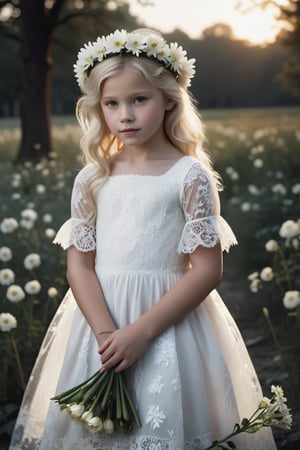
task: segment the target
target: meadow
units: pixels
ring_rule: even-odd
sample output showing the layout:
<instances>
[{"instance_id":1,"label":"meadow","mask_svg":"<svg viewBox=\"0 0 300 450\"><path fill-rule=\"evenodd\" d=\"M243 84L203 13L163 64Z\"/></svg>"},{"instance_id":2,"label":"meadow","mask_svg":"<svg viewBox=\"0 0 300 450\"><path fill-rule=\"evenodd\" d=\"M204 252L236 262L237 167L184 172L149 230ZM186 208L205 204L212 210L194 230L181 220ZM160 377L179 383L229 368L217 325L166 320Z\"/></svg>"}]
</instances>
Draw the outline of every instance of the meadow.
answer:
<instances>
[{"instance_id":1,"label":"meadow","mask_svg":"<svg viewBox=\"0 0 300 450\"><path fill-rule=\"evenodd\" d=\"M300 331L300 108L280 108L272 109L202 111L207 139L205 146L210 152L216 168L223 180L224 189L221 193L222 212L236 233L239 243L226 258L226 265L238 268L238 275L246 280L247 298L253 298L253 305L244 309L244 319L249 325L262 327L272 338L283 370L269 384L280 381L291 400L293 412L299 411L300 397L299 375L300 371L299 341ZM8 441L24 388L46 329L67 288L65 273L66 266L65 253L51 242L60 226L69 216L70 197L73 179L81 165L79 146L79 129L73 118L53 118L52 130L53 150L50 160L18 165L14 164L20 138L19 121L5 120L0 121L0 178L1 192L0 215L0 349L2 361L0 375L0 437Z\"/></svg>"}]
</instances>

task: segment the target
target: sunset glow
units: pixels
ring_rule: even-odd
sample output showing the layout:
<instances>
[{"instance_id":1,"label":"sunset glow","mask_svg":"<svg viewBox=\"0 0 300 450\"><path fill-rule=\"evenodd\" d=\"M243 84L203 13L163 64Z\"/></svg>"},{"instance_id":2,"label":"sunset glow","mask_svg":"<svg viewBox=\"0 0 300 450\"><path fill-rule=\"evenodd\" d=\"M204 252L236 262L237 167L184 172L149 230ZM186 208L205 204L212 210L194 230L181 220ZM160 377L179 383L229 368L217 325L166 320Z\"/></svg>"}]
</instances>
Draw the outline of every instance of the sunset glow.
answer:
<instances>
[{"instance_id":1,"label":"sunset glow","mask_svg":"<svg viewBox=\"0 0 300 450\"><path fill-rule=\"evenodd\" d=\"M253 9L244 14L235 9L238 0L181 0L175 7L174 0L152 0L153 6L144 7L138 4L137 0L131 0L131 13L141 18L147 26L156 28L164 33L170 32L177 28L181 29L192 38L196 38L201 36L203 30L217 23L224 23L230 25L236 38L249 41L252 44L262 44L274 41L277 34L280 28L280 24L277 19L278 11L275 7L264 10L259 8ZM251 3L246 0L242 2L245 7ZM281 0L280 4L286 2Z\"/></svg>"}]
</instances>

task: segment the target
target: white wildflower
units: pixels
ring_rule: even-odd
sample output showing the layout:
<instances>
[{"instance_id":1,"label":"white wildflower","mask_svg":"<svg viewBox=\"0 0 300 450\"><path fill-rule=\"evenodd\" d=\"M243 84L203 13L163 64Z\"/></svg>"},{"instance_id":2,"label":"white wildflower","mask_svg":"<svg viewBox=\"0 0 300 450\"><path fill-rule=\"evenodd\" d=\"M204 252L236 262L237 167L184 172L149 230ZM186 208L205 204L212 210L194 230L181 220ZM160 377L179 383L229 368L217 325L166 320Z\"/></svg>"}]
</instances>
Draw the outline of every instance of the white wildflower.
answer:
<instances>
[{"instance_id":1,"label":"white wildflower","mask_svg":"<svg viewBox=\"0 0 300 450\"><path fill-rule=\"evenodd\" d=\"M273 185L271 189L273 193L281 195L285 195L287 192L287 190L285 186L281 183L276 183L278 184Z\"/></svg>"},{"instance_id":2,"label":"white wildflower","mask_svg":"<svg viewBox=\"0 0 300 450\"><path fill-rule=\"evenodd\" d=\"M52 215L50 214L44 214L43 218L43 222L46 223L51 223L53 219Z\"/></svg>"},{"instance_id":3,"label":"white wildflower","mask_svg":"<svg viewBox=\"0 0 300 450\"><path fill-rule=\"evenodd\" d=\"M0 327L1 331L5 332L9 332L13 329L17 327L17 321L15 317L12 314L8 313L1 313L0 316Z\"/></svg>"},{"instance_id":4,"label":"white wildflower","mask_svg":"<svg viewBox=\"0 0 300 450\"><path fill-rule=\"evenodd\" d=\"M38 214L35 210L31 208L27 208L22 211L21 214L22 219L29 221L35 222L38 216Z\"/></svg>"},{"instance_id":5,"label":"white wildflower","mask_svg":"<svg viewBox=\"0 0 300 450\"><path fill-rule=\"evenodd\" d=\"M258 278L253 280L251 281L253 282L251 282L249 287L251 292L253 293L257 293L261 286L261 283L259 279Z\"/></svg>"},{"instance_id":6,"label":"white wildflower","mask_svg":"<svg viewBox=\"0 0 300 450\"><path fill-rule=\"evenodd\" d=\"M53 298L57 297L58 293L57 289L54 287L50 287L47 292L49 297L52 298Z\"/></svg>"},{"instance_id":7,"label":"white wildflower","mask_svg":"<svg viewBox=\"0 0 300 450\"><path fill-rule=\"evenodd\" d=\"M263 160L260 158L256 158L253 162L254 167L257 168L262 168L264 164Z\"/></svg>"},{"instance_id":8,"label":"white wildflower","mask_svg":"<svg viewBox=\"0 0 300 450\"><path fill-rule=\"evenodd\" d=\"M3 268L5 269L0 270L0 284L3 285L9 285L13 283L15 279L15 275L13 271L12 270L8 268Z\"/></svg>"},{"instance_id":9,"label":"white wildflower","mask_svg":"<svg viewBox=\"0 0 300 450\"><path fill-rule=\"evenodd\" d=\"M281 226L281 227L279 231L279 235L283 238L285 238L289 239L294 237L300 234L300 224L293 220L286 220Z\"/></svg>"},{"instance_id":10,"label":"white wildflower","mask_svg":"<svg viewBox=\"0 0 300 450\"><path fill-rule=\"evenodd\" d=\"M21 301L25 298L25 294L22 288L18 285L13 285L9 286L6 292L6 295L7 299L13 303L16 303Z\"/></svg>"},{"instance_id":11,"label":"white wildflower","mask_svg":"<svg viewBox=\"0 0 300 450\"><path fill-rule=\"evenodd\" d=\"M13 193L11 197L13 201L14 200L20 200L21 198L21 194L16 192L17 193Z\"/></svg>"},{"instance_id":12,"label":"white wildflower","mask_svg":"<svg viewBox=\"0 0 300 450\"><path fill-rule=\"evenodd\" d=\"M11 185L13 188L19 188L21 183L20 182L19 180L15 179L16 180L12 180Z\"/></svg>"},{"instance_id":13,"label":"white wildflower","mask_svg":"<svg viewBox=\"0 0 300 450\"><path fill-rule=\"evenodd\" d=\"M41 285L38 280L30 280L32 281L28 281L25 285L24 288L27 294L32 295L38 294L39 293L41 289Z\"/></svg>"},{"instance_id":14,"label":"white wildflower","mask_svg":"<svg viewBox=\"0 0 300 450\"><path fill-rule=\"evenodd\" d=\"M7 234L14 232L18 227L18 224L17 220L11 217L7 218L4 218L1 223L0 228L2 233Z\"/></svg>"},{"instance_id":15,"label":"white wildflower","mask_svg":"<svg viewBox=\"0 0 300 450\"><path fill-rule=\"evenodd\" d=\"M36 192L39 194L44 194L46 191L46 189L44 185L40 184L39 183L36 187Z\"/></svg>"},{"instance_id":16,"label":"white wildflower","mask_svg":"<svg viewBox=\"0 0 300 450\"><path fill-rule=\"evenodd\" d=\"M41 263L41 259L39 254L35 253L31 253L27 255L24 260L24 265L25 269L29 270L33 270L34 268L39 267Z\"/></svg>"},{"instance_id":17,"label":"white wildflower","mask_svg":"<svg viewBox=\"0 0 300 450\"><path fill-rule=\"evenodd\" d=\"M257 271L254 272L248 275L248 280L252 281L258 278L259 276L259 272Z\"/></svg>"},{"instance_id":18,"label":"white wildflower","mask_svg":"<svg viewBox=\"0 0 300 450\"><path fill-rule=\"evenodd\" d=\"M53 239L56 234L56 231L55 230L51 228L47 228L46 230L45 228L45 236L50 239Z\"/></svg>"},{"instance_id":19,"label":"white wildflower","mask_svg":"<svg viewBox=\"0 0 300 450\"><path fill-rule=\"evenodd\" d=\"M258 186L253 185L249 185L248 188L249 193L256 196L260 195L260 192L258 188L256 187Z\"/></svg>"},{"instance_id":20,"label":"white wildflower","mask_svg":"<svg viewBox=\"0 0 300 450\"><path fill-rule=\"evenodd\" d=\"M5 262L10 261L12 258L12 250L8 247L4 246L0 248L0 261Z\"/></svg>"},{"instance_id":21,"label":"white wildflower","mask_svg":"<svg viewBox=\"0 0 300 450\"><path fill-rule=\"evenodd\" d=\"M251 203L249 202L245 202L243 203L242 203L241 207L241 211L244 212L249 212L251 209Z\"/></svg>"},{"instance_id":22,"label":"white wildflower","mask_svg":"<svg viewBox=\"0 0 300 450\"><path fill-rule=\"evenodd\" d=\"M274 275L273 271L271 267L266 267L264 268L263 268L260 274L260 278L264 281L267 282L271 281L274 277Z\"/></svg>"},{"instance_id":23,"label":"white wildflower","mask_svg":"<svg viewBox=\"0 0 300 450\"><path fill-rule=\"evenodd\" d=\"M279 248L278 242L276 240L272 239L268 241L267 241L265 245L265 247L266 251L271 252L276 252Z\"/></svg>"},{"instance_id":24,"label":"white wildflower","mask_svg":"<svg viewBox=\"0 0 300 450\"><path fill-rule=\"evenodd\" d=\"M296 290L291 291L293 290L286 292L283 299L283 303L286 309L293 309L300 305L300 292Z\"/></svg>"},{"instance_id":25,"label":"white wildflower","mask_svg":"<svg viewBox=\"0 0 300 450\"><path fill-rule=\"evenodd\" d=\"M299 194L300 194L300 183L296 183L292 188L292 193L296 195Z\"/></svg>"}]
</instances>

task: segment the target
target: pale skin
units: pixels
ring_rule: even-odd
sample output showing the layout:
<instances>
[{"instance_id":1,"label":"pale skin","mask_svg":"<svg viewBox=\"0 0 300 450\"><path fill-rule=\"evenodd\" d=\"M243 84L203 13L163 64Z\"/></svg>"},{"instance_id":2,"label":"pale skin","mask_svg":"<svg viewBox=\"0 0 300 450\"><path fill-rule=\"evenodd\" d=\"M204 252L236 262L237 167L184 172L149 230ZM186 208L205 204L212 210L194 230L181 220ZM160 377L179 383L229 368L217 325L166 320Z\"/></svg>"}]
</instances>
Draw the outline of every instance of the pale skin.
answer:
<instances>
[{"instance_id":1,"label":"pale skin","mask_svg":"<svg viewBox=\"0 0 300 450\"><path fill-rule=\"evenodd\" d=\"M219 244L212 248L199 247L190 255L191 269L149 310L132 323L118 330L109 313L100 284L95 271L95 252L80 252L73 246L68 249L67 264L68 262L67 277L77 303L90 326L98 342L103 371L114 367L118 373L133 365L142 355L155 337L182 320L199 305L220 282L222 275L222 253ZM126 174L138 174L159 175L167 171L183 154L169 142L165 135L163 125L164 114L175 105L163 96L158 90L150 85L139 71L128 64L121 73L106 80L102 88L101 108L108 127L123 143L123 150L111 163L111 175ZM113 331L108 334L99 334L107 331Z\"/></svg>"}]
</instances>

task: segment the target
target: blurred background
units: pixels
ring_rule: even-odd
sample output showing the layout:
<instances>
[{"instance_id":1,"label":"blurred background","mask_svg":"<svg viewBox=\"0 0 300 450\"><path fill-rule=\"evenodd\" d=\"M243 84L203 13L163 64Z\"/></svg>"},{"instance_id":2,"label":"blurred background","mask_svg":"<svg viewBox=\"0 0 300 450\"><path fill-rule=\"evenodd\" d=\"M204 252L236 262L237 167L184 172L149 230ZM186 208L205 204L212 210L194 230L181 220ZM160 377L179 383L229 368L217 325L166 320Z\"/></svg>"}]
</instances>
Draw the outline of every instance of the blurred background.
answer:
<instances>
[{"instance_id":1,"label":"blurred background","mask_svg":"<svg viewBox=\"0 0 300 450\"><path fill-rule=\"evenodd\" d=\"M77 53L83 44L117 28L130 30L145 26L161 31L168 42L178 41L196 61L197 72L191 87L203 118L207 139L205 144L224 182L224 190L221 194L223 214L236 232L239 243L225 258L224 278L219 289L226 303L239 325L263 386L264 393L268 396L272 384L280 384L284 389L295 421L290 431L274 430L278 448L287 450L300 449L300 174L300 0L294 0L109 0L0 0L0 246L0 346L2 366L0 374L0 449L7 448L23 392L44 334L67 288L65 273L65 252L50 243L60 226L69 216L70 194L74 177L82 165L79 146L80 132L74 116L75 105L80 93L73 74Z\"/></svg>"}]
</instances>

